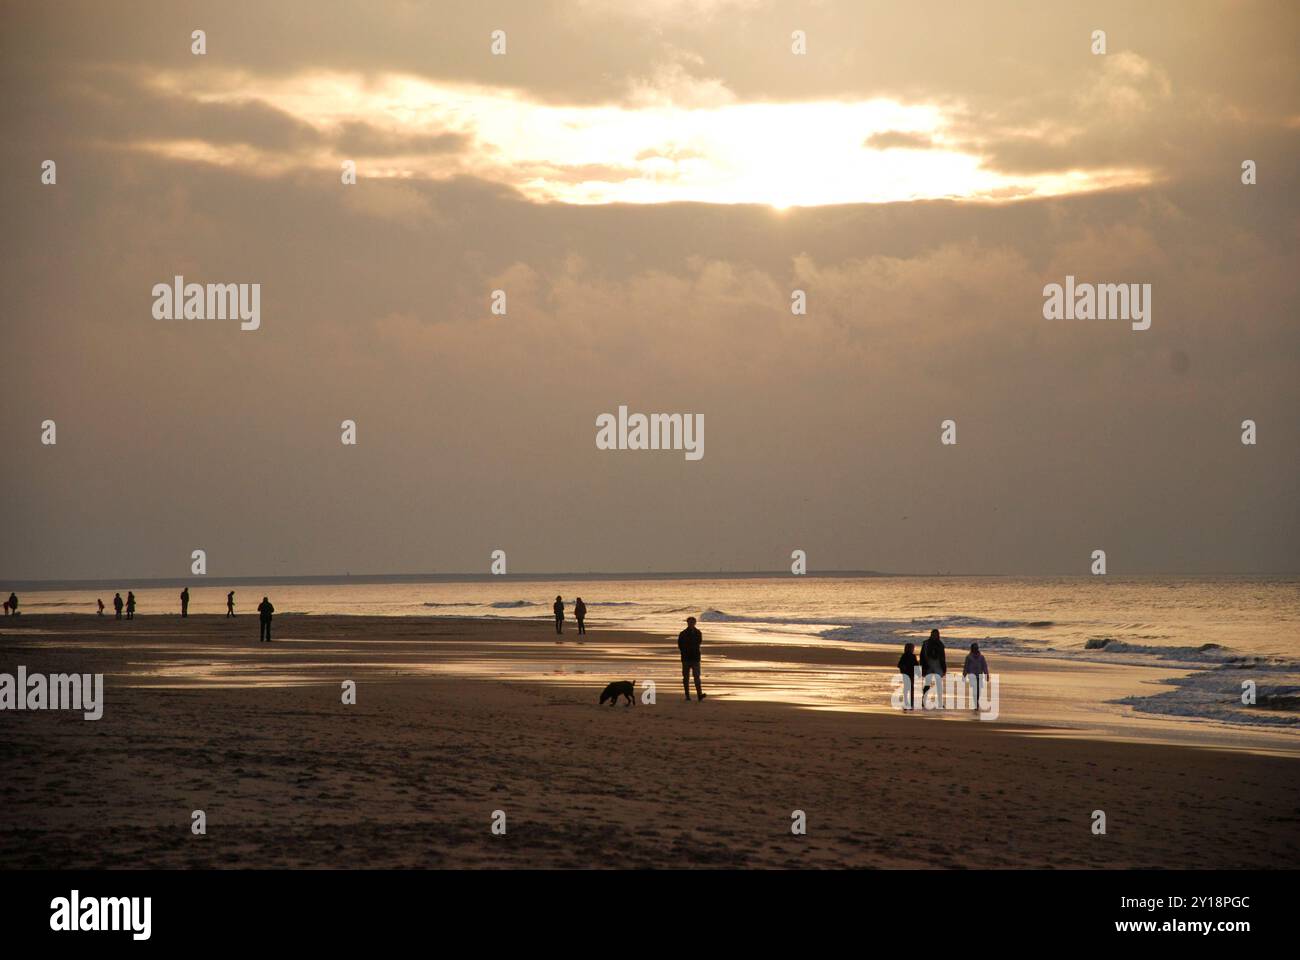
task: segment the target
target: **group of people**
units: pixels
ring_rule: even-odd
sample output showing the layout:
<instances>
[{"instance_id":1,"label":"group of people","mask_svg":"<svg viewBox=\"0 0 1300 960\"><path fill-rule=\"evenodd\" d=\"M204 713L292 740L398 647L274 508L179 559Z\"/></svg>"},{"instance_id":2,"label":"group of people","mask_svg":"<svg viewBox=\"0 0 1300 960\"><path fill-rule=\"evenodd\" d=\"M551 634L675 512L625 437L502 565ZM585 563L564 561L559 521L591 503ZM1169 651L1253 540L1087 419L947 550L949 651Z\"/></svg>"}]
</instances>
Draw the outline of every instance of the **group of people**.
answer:
<instances>
[{"instance_id":1,"label":"group of people","mask_svg":"<svg viewBox=\"0 0 1300 960\"><path fill-rule=\"evenodd\" d=\"M691 701L690 684L692 677L698 700L702 701L706 696L701 687L701 652L702 636L696 625L696 617L687 617L687 627L678 636L678 646L682 664L682 679L686 700ZM573 611L578 627L578 634L585 634L585 621L587 609L582 597L577 597L574 602ZM562 634L565 617L565 606L561 595L557 595L553 605L556 634Z\"/></svg>"},{"instance_id":2,"label":"group of people","mask_svg":"<svg viewBox=\"0 0 1300 960\"><path fill-rule=\"evenodd\" d=\"M916 668L920 666L922 681L920 695L922 706L926 691L934 689L936 693L936 702L941 708L943 704L943 678L947 673L946 651L938 630L932 629L928 638L922 643L918 659L912 642L906 643L897 667L904 676L904 711L914 709L913 691L912 686ZM972 707L978 709L981 678L989 675L987 660L979 649L978 643L972 643L964 662L962 671L963 677L971 679L973 688Z\"/></svg>"},{"instance_id":3,"label":"group of people","mask_svg":"<svg viewBox=\"0 0 1300 960\"><path fill-rule=\"evenodd\" d=\"M912 683L918 665L922 676L921 700L932 687L938 692L937 703L943 705L942 684L947 671L946 649L937 629L932 629L928 638L922 643L918 656L913 643L906 643L897 666L905 680L904 710L914 709ZM701 657L702 635L696 625L696 617L686 618L687 627L678 635L678 647L682 665L682 681L686 700L690 702L690 687L693 680L698 701L706 697L701 684ZM979 708L978 692L981 678L989 675L988 664L977 643L972 643L962 668L963 677L972 678L975 692L973 707ZM259 642L271 642L271 625L275 608L265 595L257 608L259 616ZM115 594L113 601L116 619L121 619L125 607L127 620L135 618L136 598L131 590L124 601L120 593ZM556 633L562 634L566 608L562 596L557 595L553 605ZM586 605L579 596L574 602L573 611L580 635L585 634ZM14 592L4 602L5 615L17 615L19 600ZM187 586L180 593L181 617L188 617L190 594ZM235 593L232 589L226 597L226 617L234 617ZM98 614L103 616L105 607L103 600L98 598Z\"/></svg>"},{"instance_id":4,"label":"group of people","mask_svg":"<svg viewBox=\"0 0 1300 960\"><path fill-rule=\"evenodd\" d=\"M257 608L259 616L259 642L271 642L271 631L272 617L275 608L270 602L268 597L264 596ZM188 587L184 587L180 593L181 617L188 617L188 610L190 597ZM235 617L235 590L227 592L226 603L226 618Z\"/></svg>"},{"instance_id":5,"label":"group of people","mask_svg":"<svg viewBox=\"0 0 1300 960\"><path fill-rule=\"evenodd\" d=\"M257 608L259 616L259 642L271 642L271 626L274 607L270 602L268 597L264 596ZM226 603L226 618L235 617L235 590L227 592ZM187 617L190 597L186 586L180 594L181 612L181 617Z\"/></svg>"},{"instance_id":6,"label":"group of people","mask_svg":"<svg viewBox=\"0 0 1300 960\"><path fill-rule=\"evenodd\" d=\"M179 596L181 608L181 617L187 618L190 599L188 587L184 587ZM232 590L228 592L226 599L226 617L235 617L234 609L235 603L235 591ZM263 597L263 602L267 603L267 598Z\"/></svg>"},{"instance_id":7,"label":"group of people","mask_svg":"<svg viewBox=\"0 0 1300 960\"><path fill-rule=\"evenodd\" d=\"M257 608L259 615L259 642L271 642L270 629L274 607L265 595ZM124 608L127 620L135 619L136 599L133 591L128 591L125 602L119 592L115 594L112 603L115 613L115 619L122 620ZM189 589L185 586L179 595L181 616L187 619L190 600ZM235 591L230 590L226 598L226 614L227 618L235 616ZM5 613L16 612L18 602L17 597L11 594L9 600L5 602ZM105 606L102 598L97 598L97 615L104 616Z\"/></svg>"},{"instance_id":8,"label":"group of people","mask_svg":"<svg viewBox=\"0 0 1300 960\"><path fill-rule=\"evenodd\" d=\"M123 616L123 609L126 609L126 619L133 620L136 607L136 599L133 591L128 591L127 597L124 602L120 592L114 594L113 605L115 612L115 619L121 620ZM97 598L97 614L102 617L106 608L102 598Z\"/></svg>"},{"instance_id":9,"label":"group of people","mask_svg":"<svg viewBox=\"0 0 1300 960\"><path fill-rule=\"evenodd\" d=\"M578 634L582 635L586 633L585 628L585 621L587 610L586 606L581 597L577 597L574 604L573 611L578 627ZM557 595L553 607L557 635L562 634L565 615L565 606L561 596Z\"/></svg>"},{"instance_id":10,"label":"group of people","mask_svg":"<svg viewBox=\"0 0 1300 960\"><path fill-rule=\"evenodd\" d=\"M696 625L696 617L687 617L687 628L680 633L678 639L678 646L682 664L683 687L687 701L690 701L690 683L692 676L698 700L702 701L706 696L701 687L701 650L702 636ZM557 595L553 605L556 634L562 635L565 617L565 605L561 595ZM580 635L585 634L585 621L587 608L581 597L576 597L573 607L573 611Z\"/></svg>"}]
</instances>

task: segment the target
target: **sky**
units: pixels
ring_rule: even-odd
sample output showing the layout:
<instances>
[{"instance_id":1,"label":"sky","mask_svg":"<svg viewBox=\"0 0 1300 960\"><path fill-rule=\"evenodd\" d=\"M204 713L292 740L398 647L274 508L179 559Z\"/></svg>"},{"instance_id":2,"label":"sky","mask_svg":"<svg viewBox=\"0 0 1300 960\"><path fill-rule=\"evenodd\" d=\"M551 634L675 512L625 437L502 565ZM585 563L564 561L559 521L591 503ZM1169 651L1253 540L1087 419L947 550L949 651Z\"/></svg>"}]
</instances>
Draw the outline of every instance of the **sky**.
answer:
<instances>
[{"instance_id":1,"label":"sky","mask_svg":"<svg viewBox=\"0 0 1300 960\"><path fill-rule=\"evenodd\" d=\"M1285 2L892 3L687 0L442 3L0 2L4 241L0 579L183 577L201 548L211 577L488 571L492 550L505 550L510 573L785 569L802 549L809 569L1087 576L1099 548L1111 574L1300 572L1300 284L1297 280L1300 8ZM182 275L188 283L260 283L260 328L222 319L157 319L153 289ZM703 416L705 451L597 449L596 418L619 409ZM1151 328L1135 331L1127 319L1044 319L1044 286L1077 282L1150 285ZM356 421L356 444L341 443L342 421ZM941 443L943 421L955 422L956 444Z\"/></svg>"}]
</instances>

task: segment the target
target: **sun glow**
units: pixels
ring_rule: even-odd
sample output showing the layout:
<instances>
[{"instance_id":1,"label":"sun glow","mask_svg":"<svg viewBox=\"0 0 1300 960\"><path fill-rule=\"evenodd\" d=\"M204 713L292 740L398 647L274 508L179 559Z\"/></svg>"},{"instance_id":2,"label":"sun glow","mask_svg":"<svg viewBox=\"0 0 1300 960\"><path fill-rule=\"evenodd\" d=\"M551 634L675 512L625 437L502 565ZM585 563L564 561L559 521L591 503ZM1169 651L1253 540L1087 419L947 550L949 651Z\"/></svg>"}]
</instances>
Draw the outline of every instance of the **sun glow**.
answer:
<instances>
[{"instance_id":1,"label":"sun glow","mask_svg":"<svg viewBox=\"0 0 1300 960\"><path fill-rule=\"evenodd\" d=\"M265 104L321 132L322 143L293 155L242 144L150 141L135 146L174 157L278 173L293 165L336 170L344 159L356 160L361 176L436 179L465 175L510 185L532 201L581 204L693 202L767 204L778 210L799 206L936 199L1001 200L1079 192L1151 181L1146 171L1124 169L1011 174L986 169L976 146L957 143L951 134L955 115L935 105L904 105L891 100L742 103L732 100L692 106L661 102L626 105L569 106L537 103L512 90L438 84L403 74L369 78L337 73L316 73L280 78L207 75L206 83L178 74L163 74L152 81L167 92L202 103ZM388 148L375 155L342 151L330 144L329 135L357 123L382 134ZM869 148L867 140L877 133L923 145ZM458 149L430 150L421 145L451 133Z\"/></svg>"}]
</instances>

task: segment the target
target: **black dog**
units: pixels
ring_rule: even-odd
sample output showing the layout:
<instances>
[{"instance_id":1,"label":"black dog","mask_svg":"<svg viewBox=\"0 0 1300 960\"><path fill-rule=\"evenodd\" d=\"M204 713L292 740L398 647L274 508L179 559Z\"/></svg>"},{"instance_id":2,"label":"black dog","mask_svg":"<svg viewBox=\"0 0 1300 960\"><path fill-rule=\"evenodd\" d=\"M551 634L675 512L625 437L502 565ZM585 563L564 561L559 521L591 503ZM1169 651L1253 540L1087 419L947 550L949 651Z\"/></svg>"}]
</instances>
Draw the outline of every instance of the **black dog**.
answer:
<instances>
[{"instance_id":1,"label":"black dog","mask_svg":"<svg viewBox=\"0 0 1300 960\"><path fill-rule=\"evenodd\" d=\"M602 693L599 702L603 705L607 700L612 707L617 703L619 696L625 697L628 706L634 705L634 681L616 681L609 683Z\"/></svg>"}]
</instances>

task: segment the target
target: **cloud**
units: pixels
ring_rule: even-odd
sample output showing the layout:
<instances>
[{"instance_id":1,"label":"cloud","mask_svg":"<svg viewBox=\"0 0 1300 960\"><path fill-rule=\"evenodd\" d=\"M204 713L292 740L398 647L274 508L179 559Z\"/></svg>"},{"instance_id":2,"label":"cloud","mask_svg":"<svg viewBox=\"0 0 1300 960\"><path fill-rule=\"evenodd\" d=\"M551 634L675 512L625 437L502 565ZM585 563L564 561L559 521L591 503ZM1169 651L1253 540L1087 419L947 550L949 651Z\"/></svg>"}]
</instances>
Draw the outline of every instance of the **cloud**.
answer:
<instances>
[{"instance_id":1,"label":"cloud","mask_svg":"<svg viewBox=\"0 0 1300 960\"><path fill-rule=\"evenodd\" d=\"M1173 93L1172 84L1166 72L1133 51L1122 51L1101 57L1101 71L1090 85L1076 97L1079 107L1110 124L1127 123L1152 111L1157 105L1170 99Z\"/></svg>"},{"instance_id":2,"label":"cloud","mask_svg":"<svg viewBox=\"0 0 1300 960\"><path fill-rule=\"evenodd\" d=\"M714 77L698 77L689 72L685 62L703 63L701 58L688 56L679 52L671 60L656 64L653 73L647 77L635 77L629 82L628 106L638 109L670 107L689 109L710 109L722 107L736 102L736 96L721 79Z\"/></svg>"},{"instance_id":3,"label":"cloud","mask_svg":"<svg viewBox=\"0 0 1300 960\"><path fill-rule=\"evenodd\" d=\"M865 139L863 146L872 149L882 150L895 149L922 150L935 148L934 142L927 134L904 131L891 130L874 133Z\"/></svg>"},{"instance_id":4,"label":"cloud","mask_svg":"<svg viewBox=\"0 0 1300 960\"><path fill-rule=\"evenodd\" d=\"M534 201L580 204L694 202L766 204L780 208L854 202L890 202L931 197L988 200L1080 192L1150 181L1150 171L1113 162L1066 169L1003 171L982 160L998 149L982 143L959 143L971 124L960 109L885 100L742 103L715 80L695 78L679 60L667 64L624 106L553 106L531 101L520 92L495 88L439 86L410 75L367 76L324 72L270 76L214 70L192 75L168 70L129 80L156 109L145 122L100 120L97 135L118 148L150 152L188 163L207 163L259 177L333 172L350 159L365 178L448 180L462 175L495 181ZM867 144L930 144L928 151L862 150L862 132L876 131Z\"/></svg>"},{"instance_id":5,"label":"cloud","mask_svg":"<svg viewBox=\"0 0 1300 960\"><path fill-rule=\"evenodd\" d=\"M384 128L363 120L350 120L342 123L328 136L332 146L339 152L353 156L380 157L461 153L467 151L471 145L470 137L463 133L449 132L406 132L400 129Z\"/></svg>"},{"instance_id":6,"label":"cloud","mask_svg":"<svg viewBox=\"0 0 1300 960\"><path fill-rule=\"evenodd\" d=\"M1296 196L1294 97L1291 7L1246 16L1208 5L1198 20L1165 3L1063 10L1045 5L953 5L921 26L913 8L836 3L803 6L810 58L790 56L788 13L776 5L718 7L712 25L681 15L661 22L540 2L513 9L507 59L484 53L495 12L479 6L378 5L360 30L354 4L209 7L210 59L188 54L191 12L165 3L130 16L101 4L12 7L0 67L7 95L4 205L13 243L4 263L7 365L0 400L17 437L48 416L59 421L59 447L0 472L0 501L24 505L6 521L0 572L11 577L172 575L200 542L226 573L477 570L495 544L535 569L773 568L773 542L810 543L820 566L1072 573L1099 543L1129 571L1296 569L1300 410ZM706 414L709 440L705 460L607 455L594 448L594 416L618 406ZM195 280L263 283L263 329L152 320L149 289L179 272ZM1154 285L1154 326L1042 320L1041 287L1065 276ZM710 175L734 197L817 198L818 183L852 182L866 199L878 174L928 199L775 210L745 203L607 202L646 183L680 198ZM1020 196L1020 204L933 199L955 156L975 198ZM1114 62L1087 53L1088 29L1109 18L1126 26L1110 33ZM929 136L934 150L879 150L897 133ZM1264 442L1247 452L1236 439L1242 418L1257 420ZM342 187L337 161L356 152L362 181ZM58 187L42 187L34 173L48 156L59 160ZM343 451L337 424L357 419L362 446ZM957 418L961 444L940 448L938 422ZM1260 161L1260 186L1239 185L1243 157ZM809 314L790 314L793 289L808 293ZM507 316L488 309L495 288L509 293ZM837 157L853 157L852 174L826 175ZM898 166L869 167L872 153L892 154ZM639 82L647 105L628 109Z\"/></svg>"}]
</instances>

